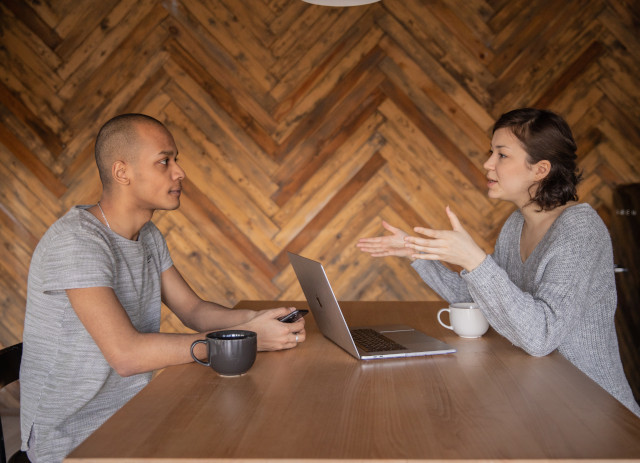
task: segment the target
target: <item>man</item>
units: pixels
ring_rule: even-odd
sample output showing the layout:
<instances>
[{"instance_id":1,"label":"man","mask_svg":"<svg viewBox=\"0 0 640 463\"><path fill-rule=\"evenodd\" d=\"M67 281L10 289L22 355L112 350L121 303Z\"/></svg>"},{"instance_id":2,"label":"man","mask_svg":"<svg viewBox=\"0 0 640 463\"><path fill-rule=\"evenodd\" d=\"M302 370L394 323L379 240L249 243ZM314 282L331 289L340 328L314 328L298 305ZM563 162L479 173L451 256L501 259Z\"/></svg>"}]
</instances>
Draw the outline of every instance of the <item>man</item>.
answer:
<instances>
[{"instance_id":1,"label":"man","mask_svg":"<svg viewBox=\"0 0 640 463\"><path fill-rule=\"evenodd\" d=\"M206 332L233 327L257 332L258 350L274 350L292 348L305 339L304 320L286 325L276 320L294 309L281 308L262 311L232 310L198 298L173 265L163 236L150 220L155 210L173 210L179 207L185 173L177 163L178 150L171 134L159 121L141 114L126 114L111 119L101 129L96 140L95 154L103 189L102 197L96 205L74 207L45 233L34 253L30 267L23 343L24 349L21 370L21 412L22 448L33 462L59 462L91 433L149 382L153 370L192 361L189 346ZM159 333L161 301L165 303L186 326L199 332L195 334ZM206 348L200 343L195 353L204 358Z\"/></svg>"}]
</instances>

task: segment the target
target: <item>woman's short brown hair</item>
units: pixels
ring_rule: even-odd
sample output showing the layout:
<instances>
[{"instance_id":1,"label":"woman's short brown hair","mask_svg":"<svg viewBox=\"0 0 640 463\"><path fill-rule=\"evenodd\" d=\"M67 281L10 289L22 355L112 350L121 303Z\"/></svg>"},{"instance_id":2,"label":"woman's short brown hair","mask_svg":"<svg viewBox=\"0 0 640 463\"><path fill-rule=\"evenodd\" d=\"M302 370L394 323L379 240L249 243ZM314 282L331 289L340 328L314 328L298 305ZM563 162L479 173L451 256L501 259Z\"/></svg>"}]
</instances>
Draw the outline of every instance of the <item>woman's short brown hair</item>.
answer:
<instances>
[{"instance_id":1,"label":"woman's short brown hair","mask_svg":"<svg viewBox=\"0 0 640 463\"><path fill-rule=\"evenodd\" d=\"M578 197L576 187L582 177L576 166L576 145L570 127L564 119L551 111L528 108L521 108L503 114L494 125L493 132L502 128L508 128L521 143L528 155L530 165L546 159L552 165L549 174L539 182L537 190L531 201L535 203L543 210L551 210L570 201L576 201Z\"/></svg>"}]
</instances>

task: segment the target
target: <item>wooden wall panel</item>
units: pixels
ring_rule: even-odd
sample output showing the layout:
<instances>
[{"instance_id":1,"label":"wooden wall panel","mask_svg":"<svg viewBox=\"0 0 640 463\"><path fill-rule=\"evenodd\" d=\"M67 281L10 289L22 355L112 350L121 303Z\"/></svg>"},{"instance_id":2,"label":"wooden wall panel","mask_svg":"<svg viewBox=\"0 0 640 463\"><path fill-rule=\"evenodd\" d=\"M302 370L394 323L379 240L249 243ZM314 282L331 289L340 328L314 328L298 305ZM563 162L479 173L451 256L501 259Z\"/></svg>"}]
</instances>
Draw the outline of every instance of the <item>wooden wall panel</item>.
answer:
<instances>
[{"instance_id":1,"label":"wooden wall panel","mask_svg":"<svg viewBox=\"0 0 640 463\"><path fill-rule=\"evenodd\" d=\"M526 105L550 108L563 114L574 128L585 178L579 193L608 219L611 215L612 189L618 184L640 181L640 10L633 0L516 1L484 0L385 0L365 7L331 8L309 5L299 0L37 1L3 0L0 11L0 346L21 341L29 257L46 228L75 204L96 202L101 192L93 159L93 141L100 124L120 112L145 112L165 122L175 136L188 177L180 211L156 214L155 221L166 235L175 263L201 296L231 305L242 299L295 299L303 297L285 255L289 249L323 261L341 299L437 299L404 262L363 256L354 247L358 237L382 233L381 218L408 229L418 223L447 228L444 206L449 203L481 245L491 251L498 229L512 208L486 199L483 164L488 151L492 122L504 111ZM163 330L183 330L177 319L164 312Z\"/></svg>"}]
</instances>

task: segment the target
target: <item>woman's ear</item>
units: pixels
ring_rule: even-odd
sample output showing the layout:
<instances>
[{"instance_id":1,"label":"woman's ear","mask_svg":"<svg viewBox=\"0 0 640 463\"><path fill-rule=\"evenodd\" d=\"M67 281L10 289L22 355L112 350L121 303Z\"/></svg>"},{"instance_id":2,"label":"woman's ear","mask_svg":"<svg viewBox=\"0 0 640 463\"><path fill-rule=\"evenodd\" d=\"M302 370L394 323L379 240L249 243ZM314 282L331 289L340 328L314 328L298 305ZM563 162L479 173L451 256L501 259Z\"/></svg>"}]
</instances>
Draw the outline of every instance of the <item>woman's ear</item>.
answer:
<instances>
[{"instance_id":1,"label":"woman's ear","mask_svg":"<svg viewBox=\"0 0 640 463\"><path fill-rule=\"evenodd\" d=\"M550 172L551 168L551 163L547 160L541 160L532 167L534 167L535 179L536 181L540 181L544 179Z\"/></svg>"},{"instance_id":2,"label":"woman's ear","mask_svg":"<svg viewBox=\"0 0 640 463\"><path fill-rule=\"evenodd\" d=\"M114 182L123 185L129 184L130 180L128 174L128 166L126 162L120 160L114 162L112 166L112 175Z\"/></svg>"}]
</instances>

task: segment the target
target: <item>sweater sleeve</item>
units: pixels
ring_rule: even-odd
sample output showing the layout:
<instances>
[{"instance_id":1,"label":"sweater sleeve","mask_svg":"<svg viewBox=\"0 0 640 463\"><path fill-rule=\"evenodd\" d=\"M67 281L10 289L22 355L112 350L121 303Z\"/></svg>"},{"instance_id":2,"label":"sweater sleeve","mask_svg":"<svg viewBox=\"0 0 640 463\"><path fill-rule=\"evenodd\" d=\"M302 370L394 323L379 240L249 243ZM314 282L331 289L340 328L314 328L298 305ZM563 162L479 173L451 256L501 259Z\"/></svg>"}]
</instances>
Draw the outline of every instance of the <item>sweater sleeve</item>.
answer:
<instances>
[{"instance_id":1,"label":"sweater sleeve","mask_svg":"<svg viewBox=\"0 0 640 463\"><path fill-rule=\"evenodd\" d=\"M462 272L461 276L467 283L474 300L479 303L492 327L512 342L532 355L539 356L547 355L556 349L585 313L587 307L591 305L586 299L590 285L597 285L611 277L607 273L612 267L610 241L606 227L578 217L554 226L525 263L521 262L519 256L519 234L501 234L496 249L511 248L510 256L501 255L497 261L491 256L471 272Z\"/></svg>"},{"instance_id":2,"label":"sweater sleeve","mask_svg":"<svg viewBox=\"0 0 640 463\"><path fill-rule=\"evenodd\" d=\"M462 302L470 302L472 298L467 287L467 283L463 280L459 274L445 267L442 263L438 261L417 260L412 263L412 266L423 280L430 287L449 303Z\"/></svg>"}]
</instances>

